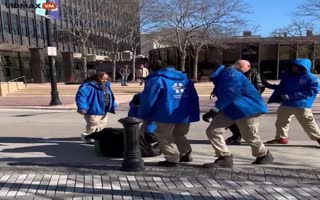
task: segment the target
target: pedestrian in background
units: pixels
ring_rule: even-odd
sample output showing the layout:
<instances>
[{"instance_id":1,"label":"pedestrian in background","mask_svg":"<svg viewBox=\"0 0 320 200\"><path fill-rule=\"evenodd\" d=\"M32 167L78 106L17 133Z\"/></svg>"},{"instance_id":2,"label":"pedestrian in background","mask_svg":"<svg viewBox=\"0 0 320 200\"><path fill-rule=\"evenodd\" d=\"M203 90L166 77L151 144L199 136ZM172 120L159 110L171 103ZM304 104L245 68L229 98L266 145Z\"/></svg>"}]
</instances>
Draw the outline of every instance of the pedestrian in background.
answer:
<instances>
[{"instance_id":1,"label":"pedestrian in background","mask_svg":"<svg viewBox=\"0 0 320 200\"><path fill-rule=\"evenodd\" d=\"M138 69L137 72L137 78L139 79L141 87L144 83L145 79L149 74L149 70L142 64L141 64Z\"/></svg>"},{"instance_id":2,"label":"pedestrian in background","mask_svg":"<svg viewBox=\"0 0 320 200\"><path fill-rule=\"evenodd\" d=\"M126 65L121 68L119 74L120 72L121 78L121 86L128 86L127 84L128 78L131 72L129 68L128 69L128 65Z\"/></svg>"},{"instance_id":3,"label":"pedestrian in background","mask_svg":"<svg viewBox=\"0 0 320 200\"><path fill-rule=\"evenodd\" d=\"M109 77L107 73L103 72L100 72L86 79L80 86L78 92L77 90L76 98L77 112L83 115L86 122L87 123L86 128L86 132L81 134L82 140L86 143L92 143L92 140L87 140L86 136L94 132L99 132L107 126L107 119L108 121L107 112L115 113L116 104L114 96L112 91L110 87L111 83L112 82L108 81Z\"/></svg>"},{"instance_id":4,"label":"pedestrian in background","mask_svg":"<svg viewBox=\"0 0 320 200\"><path fill-rule=\"evenodd\" d=\"M212 163L207 163L202 166L205 168L226 167L230 168L233 167L233 157L226 145L225 141L223 136L227 127L230 127L233 123L237 125L244 140L251 146L252 154L257 159L251 164L266 164L271 163L274 159L270 152L265 147L258 135L259 121L259 116L263 113L267 112L267 109L260 95L247 78L240 71L231 67L226 68L222 64L210 77L215 87L215 93L217 100L213 109L203 115L203 120L209 122L210 118L213 118L209 126L206 131L208 137L213 147L218 158Z\"/></svg>"},{"instance_id":5,"label":"pedestrian in background","mask_svg":"<svg viewBox=\"0 0 320 200\"><path fill-rule=\"evenodd\" d=\"M155 132L158 140L161 153L165 155L165 161L158 162L158 166L174 167L178 165L178 162L191 162L192 160L191 156L192 148L186 137L189 131L190 123L193 122L199 121L199 99L196 91L193 82L187 78L185 74L179 71L174 68L174 63L165 63L157 59L153 64L155 71L147 77L144 89L140 96L141 100L139 110L141 118L147 121L152 121L156 122L156 130Z\"/></svg>"},{"instance_id":6,"label":"pedestrian in background","mask_svg":"<svg viewBox=\"0 0 320 200\"><path fill-rule=\"evenodd\" d=\"M290 65L287 71L283 74L279 85L274 85L264 81L266 88L275 89L268 102L269 103L281 103L277 113L277 119L275 124L276 128L276 134L275 139L266 142L266 144L288 144L288 139L289 125L293 116L295 116L299 123L300 123L304 130L311 139L317 141L320 145L320 130L313 116L311 108L319 91L319 79L315 75L311 73L311 60L302 58L291 61Z\"/></svg>"}]
</instances>

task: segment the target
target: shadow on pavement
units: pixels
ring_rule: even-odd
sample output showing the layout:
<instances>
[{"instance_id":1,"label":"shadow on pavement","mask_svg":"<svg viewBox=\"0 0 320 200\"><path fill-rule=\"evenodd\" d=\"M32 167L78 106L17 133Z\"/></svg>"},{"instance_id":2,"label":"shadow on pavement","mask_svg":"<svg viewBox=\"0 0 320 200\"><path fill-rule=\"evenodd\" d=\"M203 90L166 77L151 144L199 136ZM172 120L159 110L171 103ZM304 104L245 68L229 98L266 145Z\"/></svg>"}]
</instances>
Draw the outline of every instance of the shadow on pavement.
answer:
<instances>
[{"instance_id":1,"label":"shadow on pavement","mask_svg":"<svg viewBox=\"0 0 320 200\"><path fill-rule=\"evenodd\" d=\"M97 166L121 166L121 159L102 157L96 155L93 145L83 144L79 137L63 138L38 138L16 137L0 137L0 150L1 154L0 159L1 165L18 165L49 166L71 167L76 168L80 166L90 166L88 167ZM6 145L7 143L11 145Z\"/></svg>"}]
</instances>

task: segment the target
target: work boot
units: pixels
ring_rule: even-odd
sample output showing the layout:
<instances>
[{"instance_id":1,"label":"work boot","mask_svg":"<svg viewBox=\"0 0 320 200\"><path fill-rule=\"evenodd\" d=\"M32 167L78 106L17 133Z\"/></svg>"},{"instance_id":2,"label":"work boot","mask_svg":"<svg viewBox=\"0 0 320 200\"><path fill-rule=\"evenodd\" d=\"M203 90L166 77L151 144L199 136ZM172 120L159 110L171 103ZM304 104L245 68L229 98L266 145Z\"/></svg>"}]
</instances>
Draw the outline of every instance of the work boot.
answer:
<instances>
[{"instance_id":1,"label":"work boot","mask_svg":"<svg viewBox=\"0 0 320 200\"><path fill-rule=\"evenodd\" d=\"M185 154L186 155L181 156L179 162L192 162L193 160L191 156L191 151L190 151Z\"/></svg>"},{"instance_id":2,"label":"work boot","mask_svg":"<svg viewBox=\"0 0 320 200\"><path fill-rule=\"evenodd\" d=\"M214 163L209 163L203 164L203 168L232 168L233 166L233 157L231 154L230 156L218 157L215 161Z\"/></svg>"},{"instance_id":3,"label":"work boot","mask_svg":"<svg viewBox=\"0 0 320 200\"><path fill-rule=\"evenodd\" d=\"M87 136L90 134L86 133L82 133L81 135L81 139L84 143L89 144L94 144L95 140L91 138L89 139L87 139Z\"/></svg>"},{"instance_id":4,"label":"work boot","mask_svg":"<svg viewBox=\"0 0 320 200\"><path fill-rule=\"evenodd\" d=\"M257 159L251 164L263 165L272 163L274 160L274 158L270 152L269 150L266 155L259 157L255 158Z\"/></svg>"},{"instance_id":5,"label":"work boot","mask_svg":"<svg viewBox=\"0 0 320 200\"><path fill-rule=\"evenodd\" d=\"M170 162L166 160L164 161L160 161L156 164L159 166L168 167L177 167L178 165L179 164L174 162Z\"/></svg>"},{"instance_id":6,"label":"work boot","mask_svg":"<svg viewBox=\"0 0 320 200\"><path fill-rule=\"evenodd\" d=\"M288 138L283 138L279 139L275 139L265 142L265 144L288 144Z\"/></svg>"}]
</instances>

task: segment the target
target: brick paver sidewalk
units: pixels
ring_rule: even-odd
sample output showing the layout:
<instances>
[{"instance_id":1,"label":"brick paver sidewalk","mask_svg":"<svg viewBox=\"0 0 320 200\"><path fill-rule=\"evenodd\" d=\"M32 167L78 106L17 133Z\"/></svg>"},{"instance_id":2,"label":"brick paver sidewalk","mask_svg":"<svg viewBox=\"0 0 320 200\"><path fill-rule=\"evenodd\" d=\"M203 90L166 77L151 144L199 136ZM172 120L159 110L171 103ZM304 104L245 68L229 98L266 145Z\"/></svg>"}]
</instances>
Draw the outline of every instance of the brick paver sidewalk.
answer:
<instances>
[{"instance_id":1,"label":"brick paver sidewalk","mask_svg":"<svg viewBox=\"0 0 320 200\"><path fill-rule=\"evenodd\" d=\"M319 181L320 171L313 170L297 169L260 168L256 167L225 169L220 168L216 169L205 169L186 166L172 169L168 168L147 166L145 171L133 173L114 170L114 167L110 169L106 167L99 170L92 170L90 174L87 170L83 172L79 169L68 169L69 173L53 172L38 172L35 168L29 173L14 171L1 169L0 178L0 199L18 199L173 199L253 199L264 199L268 200L283 199L319 199L320 193L320 186Z\"/></svg>"}]
</instances>

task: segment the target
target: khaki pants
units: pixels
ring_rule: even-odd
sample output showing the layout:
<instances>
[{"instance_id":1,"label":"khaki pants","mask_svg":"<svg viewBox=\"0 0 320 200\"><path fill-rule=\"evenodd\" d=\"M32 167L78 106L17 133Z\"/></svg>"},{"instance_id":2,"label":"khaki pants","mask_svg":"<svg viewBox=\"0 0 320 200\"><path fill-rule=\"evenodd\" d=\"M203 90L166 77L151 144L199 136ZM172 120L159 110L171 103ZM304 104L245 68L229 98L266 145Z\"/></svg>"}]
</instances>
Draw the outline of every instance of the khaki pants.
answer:
<instances>
[{"instance_id":1,"label":"khaki pants","mask_svg":"<svg viewBox=\"0 0 320 200\"><path fill-rule=\"evenodd\" d=\"M226 127L228 127L235 123L238 127L240 131L242 138L251 146L252 152L253 157L259 157L263 156L268 152L258 135L259 120L258 116L249 117L241 119L234 121L229 118L225 116L223 112L219 112L213 119L206 131L208 137L215 151L217 157L230 156L231 154L226 145L223 135L226 131Z\"/></svg>"},{"instance_id":2,"label":"khaki pants","mask_svg":"<svg viewBox=\"0 0 320 200\"><path fill-rule=\"evenodd\" d=\"M290 123L293 116L297 117L296 118L307 134L312 140L320 140L320 131L318 126L313 116L312 110L307 108L297 108L284 106L280 106L278 109L277 114L277 119L275 124L276 128L276 139L287 138L288 138L289 127L289 123Z\"/></svg>"},{"instance_id":3,"label":"khaki pants","mask_svg":"<svg viewBox=\"0 0 320 200\"><path fill-rule=\"evenodd\" d=\"M99 115L86 115L85 113L84 118L85 119L87 124L86 127L86 133L90 134L94 132L98 132L105 128L106 128L108 119L107 116L108 115L103 116Z\"/></svg>"},{"instance_id":4,"label":"khaki pants","mask_svg":"<svg viewBox=\"0 0 320 200\"><path fill-rule=\"evenodd\" d=\"M155 132L156 135L158 140L160 149L162 154L164 154L167 161L172 162L178 162L181 154L181 156L192 150L190 145L186 137L187 134L189 130L190 124L179 124L161 123L157 123L157 128Z\"/></svg>"}]
</instances>

